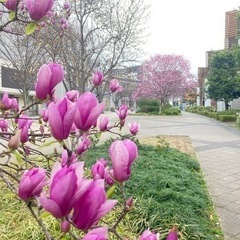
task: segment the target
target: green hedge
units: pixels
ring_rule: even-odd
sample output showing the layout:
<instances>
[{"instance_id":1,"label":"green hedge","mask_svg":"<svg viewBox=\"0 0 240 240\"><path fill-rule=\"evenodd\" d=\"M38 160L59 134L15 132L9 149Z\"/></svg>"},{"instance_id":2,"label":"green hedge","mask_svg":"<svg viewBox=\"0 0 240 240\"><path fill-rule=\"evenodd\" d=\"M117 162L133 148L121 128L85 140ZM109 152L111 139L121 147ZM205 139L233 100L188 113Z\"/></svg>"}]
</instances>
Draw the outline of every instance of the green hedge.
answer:
<instances>
[{"instance_id":1,"label":"green hedge","mask_svg":"<svg viewBox=\"0 0 240 240\"><path fill-rule=\"evenodd\" d=\"M237 118L236 115L218 115L218 120L223 121L221 122L235 121L236 121Z\"/></svg>"},{"instance_id":2,"label":"green hedge","mask_svg":"<svg viewBox=\"0 0 240 240\"><path fill-rule=\"evenodd\" d=\"M216 112L208 112L207 116L212 117L210 118L218 119L218 113Z\"/></svg>"},{"instance_id":3,"label":"green hedge","mask_svg":"<svg viewBox=\"0 0 240 240\"><path fill-rule=\"evenodd\" d=\"M138 101L138 108L137 112L151 113L158 112L159 112L160 103L159 100L155 100L153 99L151 100L147 99L143 99Z\"/></svg>"},{"instance_id":4,"label":"green hedge","mask_svg":"<svg viewBox=\"0 0 240 240\"><path fill-rule=\"evenodd\" d=\"M170 108L166 110L165 110L161 113L164 115L180 115L181 114L181 110L179 108L173 107L171 108Z\"/></svg>"}]
</instances>

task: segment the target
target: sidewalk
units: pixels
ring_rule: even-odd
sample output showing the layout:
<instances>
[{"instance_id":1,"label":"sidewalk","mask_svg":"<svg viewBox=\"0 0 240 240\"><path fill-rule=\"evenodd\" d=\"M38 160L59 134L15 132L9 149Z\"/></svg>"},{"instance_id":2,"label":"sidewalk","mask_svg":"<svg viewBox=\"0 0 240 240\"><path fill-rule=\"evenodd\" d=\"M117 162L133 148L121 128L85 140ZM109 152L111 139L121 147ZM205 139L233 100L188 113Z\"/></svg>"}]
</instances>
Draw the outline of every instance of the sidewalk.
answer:
<instances>
[{"instance_id":1,"label":"sidewalk","mask_svg":"<svg viewBox=\"0 0 240 240\"><path fill-rule=\"evenodd\" d=\"M128 122L137 121L141 126L139 138L160 135L186 135L190 137L194 146L206 180L209 191L215 205L217 213L219 217L221 226L225 235L225 240L240 240L240 131L231 127L227 124L220 123L209 118L200 115L184 112L183 111L182 116L128 116Z\"/></svg>"}]
</instances>

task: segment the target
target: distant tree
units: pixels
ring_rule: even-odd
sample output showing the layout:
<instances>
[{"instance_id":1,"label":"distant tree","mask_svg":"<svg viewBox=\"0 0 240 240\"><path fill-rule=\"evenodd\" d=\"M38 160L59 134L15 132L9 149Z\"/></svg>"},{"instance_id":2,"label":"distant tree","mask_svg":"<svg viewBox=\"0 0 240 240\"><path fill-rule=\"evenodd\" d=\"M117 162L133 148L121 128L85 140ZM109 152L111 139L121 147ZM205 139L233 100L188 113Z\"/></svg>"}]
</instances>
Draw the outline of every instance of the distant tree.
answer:
<instances>
[{"instance_id":1,"label":"distant tree","mask_svg":"<svg viewBox=\"0 0 240 240\"><path fill-rule=\"evenodd\" d=\"M137 89L134 94L135 98L139 99L143 98L148 99L156 99L160 100L160 107L159 112L161 112L161 107L166 104L167 104L169 100L177 97L181 97L185 95L185 93L196 86L196 82L194 77L190 71L190 62L182 56L178 55L155 55L145 62L142 67L140 71L139 79L139 84Z\"/></svg>"},{"instance_id":2,"label":"distant tree","mask_svg":"<svg viewBox=\"0 0 240 240\"><path fill-rule=\"evenodd\" d=\"M67 84L69 89L78 89L81 93L90 89L89 82L93 73L97 70L102 70L105 82L109 81L114 69L125 68L123 67L134 65L138 62L140 54L142 54L141 47L145 36L144 25L147 20L148 11L148 7L143 0L127 0L123 1L119 0L93 0L89 1L83 0L72 1L71 6L71 15L68 19L68 26L62 34L61 26L57 29L57 24L53 25L51 29L43 28L38 36L41 41L42 46L46 49L49 55L53 60L57 60L63 64L64 68L68 73L65 78ZM102 87L96 90L100 100L108 89L103 83Z\"/></svg>"},{"instance_id":3,"label":"distant tree","mask_svg":"<svg viewBox=\"0 0 240 240\"><path fill-rule=\"evenodd\" d=\"M236 48L218 51L215 52L210 59L210 65L209 72L207 76L207 93L210 98L216 101L225 101L225 109L228 110L229 106L229 102L236 98L240 97L240 51L239 47Z\"/></svg>"},{"instance_id":4,"label":"distant tree","mask_svg":"<svg viewBox=\"0 0 240 240\"><path fill-rule=\"evenodd\" d=\"M46 58L46 53L44 49L42 49L38 43L34 41L33 37L22 35L13 35L15 34L10 35L5 33L1 33L0 40L0 58L5 59L5 66L12 69L11 73L11 79L8 80L13 82L11 83L16 86L23 98L24 106L29 105L29 92L34 90L34 83L36 80L39 67L45 62Z\"/></svg>"},{"instance_id":5,"label":"distant tree","mask_svg":"<svg viewBox=\"0 0 240 240\"><path fill-rule=\"evenodd\" d=\"M183 100L187 101L190 105L194 105L192 104L196 103L197 97L198 95L196 89L192 89L188 91L187 91L185 95Z\"/></svg>"},{"instance_id":6,"label":"distant tree","mask_svg":"<svg viewBox=\"0 0 240 240\"><path fill-rule=\"evenodd\" d=\"M118 108L120 104L124 104L128 106L129 108L133 108L134 106L133 92L136 90L137 86L137 78L138 70L141 66L131 66L133 67L128 67L121 69L115 69L110 77L111 79L115 79L119 80L120 84L123 88L123 90L119 92L112 94L112 101L114 104L115 109L117 109Z\"/></svg>"}]
</instances>

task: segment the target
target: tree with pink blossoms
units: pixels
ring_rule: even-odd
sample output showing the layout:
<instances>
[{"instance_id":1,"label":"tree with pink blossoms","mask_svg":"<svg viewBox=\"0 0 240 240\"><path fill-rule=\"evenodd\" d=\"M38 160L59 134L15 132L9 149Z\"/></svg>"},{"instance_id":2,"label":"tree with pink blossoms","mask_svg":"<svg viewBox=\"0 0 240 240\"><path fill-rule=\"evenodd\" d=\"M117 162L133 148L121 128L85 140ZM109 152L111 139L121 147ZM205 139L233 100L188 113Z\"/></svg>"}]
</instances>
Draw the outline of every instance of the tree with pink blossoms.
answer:
<instances>
[{"instance_id":1,"label":"tree with pink blossoms","mask_svg":"<svg viewBox=\"0 0 240 240\"><path fill-rule=\"evenodd\" d=\"M196 85L195 77L191 74L190 69L190 62L182 56L178 55L161 55L159 54L152 57L144 63L140 71L138 88L134 93L134 97L137 99L156 99L160 100L160 107L159 112L161 112L161 107L168 103L172 99L184 96L186 92L195 87Z\"/></svg>"}]
</instances>

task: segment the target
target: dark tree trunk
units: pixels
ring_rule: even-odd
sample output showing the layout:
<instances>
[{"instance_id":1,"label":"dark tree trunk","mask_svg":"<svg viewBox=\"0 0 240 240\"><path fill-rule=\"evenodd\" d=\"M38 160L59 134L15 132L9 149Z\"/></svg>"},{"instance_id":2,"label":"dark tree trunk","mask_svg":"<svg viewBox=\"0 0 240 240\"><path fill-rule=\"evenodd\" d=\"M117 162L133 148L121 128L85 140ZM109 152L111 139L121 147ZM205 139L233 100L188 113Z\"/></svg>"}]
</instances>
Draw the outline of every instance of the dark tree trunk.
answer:
<instances>
[{"instance_id":1,"label":"dark tree trunk","mask_svg":"<svg viewBox=\"0 0 240 240\"><path fill-rule=\"evenodd\" d=\"M229 110L229 102L227 101L225 101L225 110Z\"/></svg>"}]
</instances>

